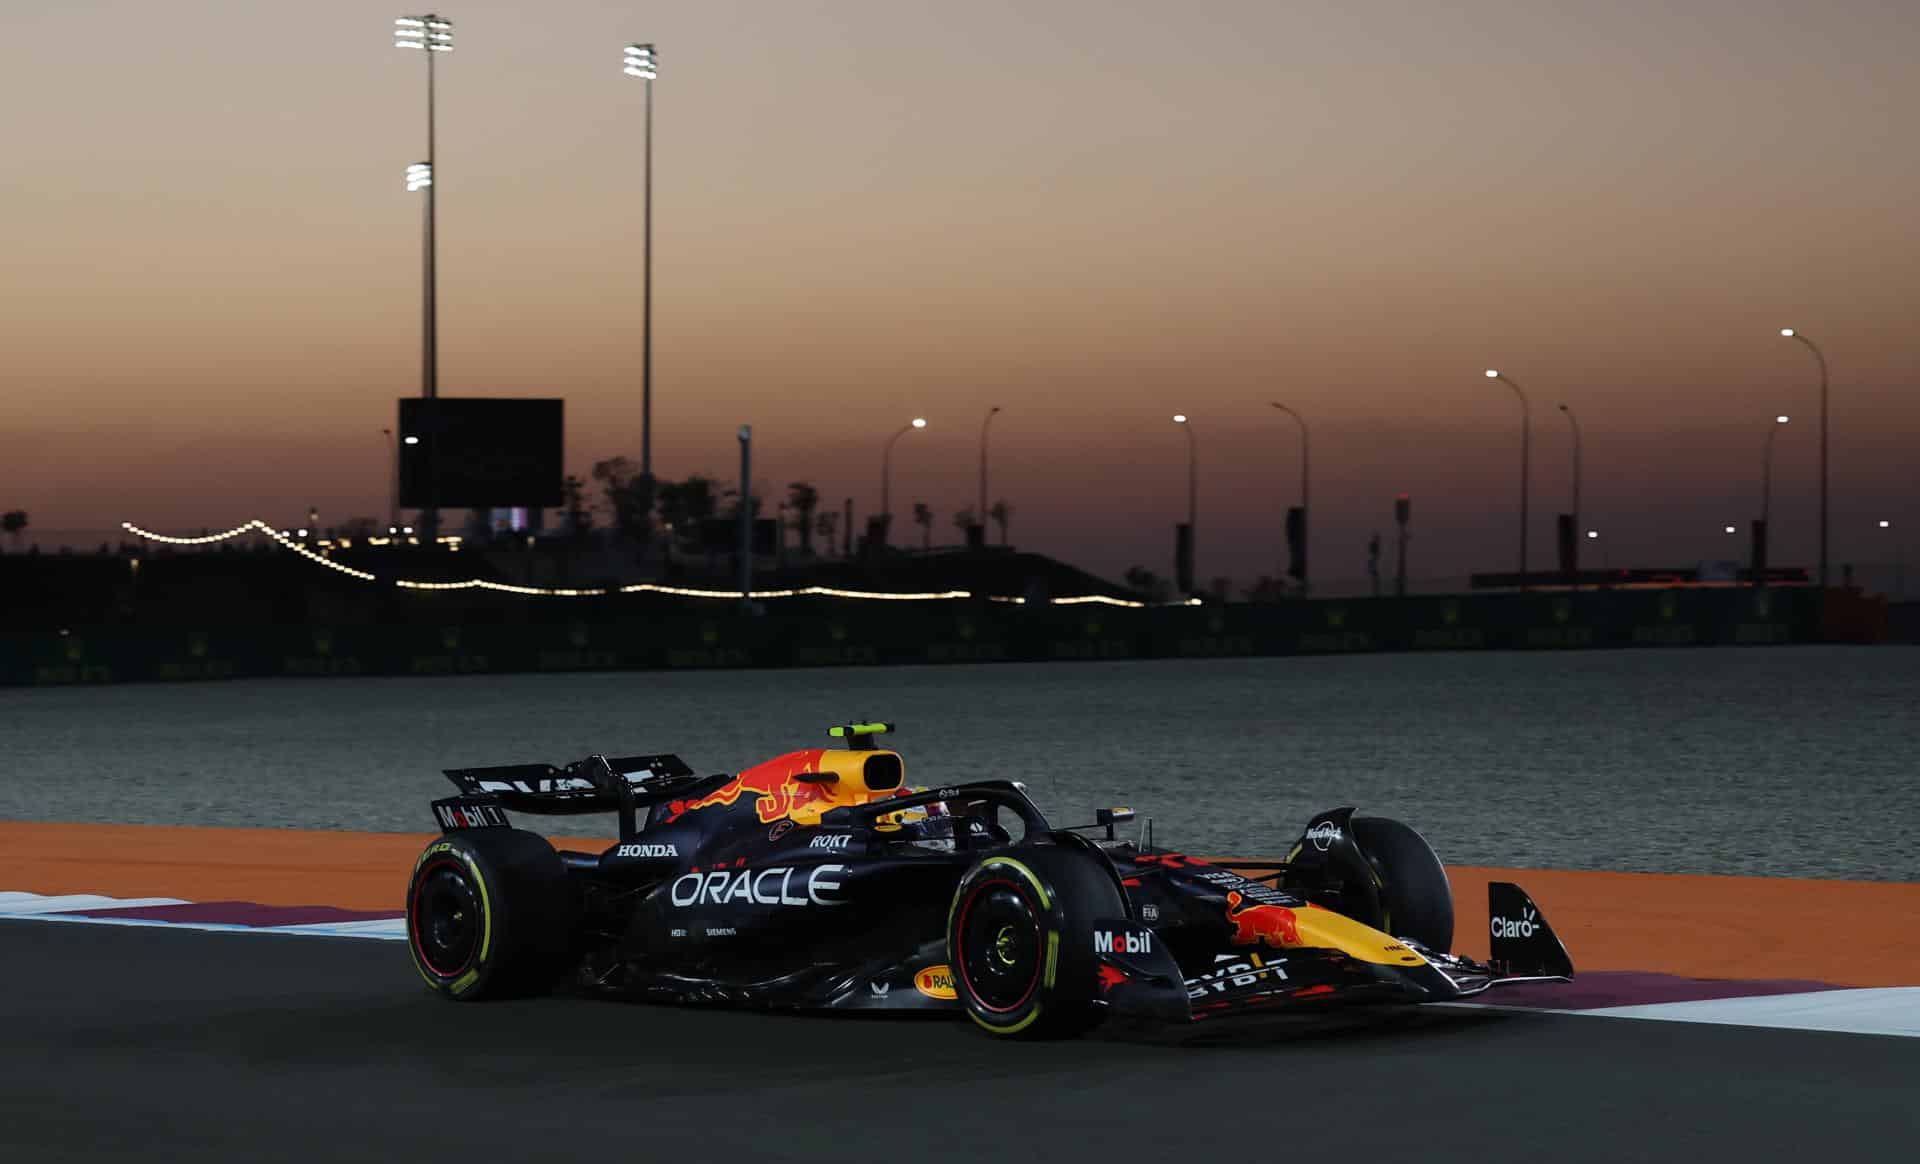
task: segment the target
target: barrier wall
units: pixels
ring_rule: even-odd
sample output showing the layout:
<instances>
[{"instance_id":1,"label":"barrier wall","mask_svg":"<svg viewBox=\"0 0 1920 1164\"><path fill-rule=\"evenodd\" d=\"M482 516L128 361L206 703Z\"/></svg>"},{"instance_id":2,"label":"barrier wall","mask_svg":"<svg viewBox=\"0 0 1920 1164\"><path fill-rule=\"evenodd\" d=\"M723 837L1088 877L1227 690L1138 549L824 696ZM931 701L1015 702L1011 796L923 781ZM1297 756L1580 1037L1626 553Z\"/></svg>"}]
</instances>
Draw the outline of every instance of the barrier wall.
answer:
<instances>
[{"instance_id":1,"label":"barrier wall","mask_svg":"<svg viewBox=\"0 0 1920 1164\"><path fill-rule=\"evenodd\" d=\"M1830 592L1823 627L1818 593L1805 589L1605 591L1306 601L1274 604L1147 608L1028 606L970 601L911 603L793 601L749 615L728 604L642 604L610 617L568 619L557 605L535 610L552 621L532 621L524 600L504 597L521 620L486 620L473 613L440 622L429 602L415 607L416 621L399 625L353 623L190 628L74 627L62 632L0 634L0 684L64 684L286 676L453 674L589 670L868 665L923 663L1260 656L1426 650L1554 650L1594 648L1779 644L1857 637L1852 627L1885 621L1885 604Z\"/></svg>"}]
</instances>

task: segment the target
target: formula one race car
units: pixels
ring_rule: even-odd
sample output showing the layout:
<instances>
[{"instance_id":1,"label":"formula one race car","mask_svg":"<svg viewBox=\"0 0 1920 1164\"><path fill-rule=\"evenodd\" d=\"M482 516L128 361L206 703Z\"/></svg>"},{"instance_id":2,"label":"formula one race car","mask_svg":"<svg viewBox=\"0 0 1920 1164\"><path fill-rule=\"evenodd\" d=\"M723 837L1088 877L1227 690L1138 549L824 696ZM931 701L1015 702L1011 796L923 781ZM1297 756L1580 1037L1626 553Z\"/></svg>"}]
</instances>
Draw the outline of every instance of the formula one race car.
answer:
<instances>
[{"instance_id":1,"label":"formula one race car","mask_svg":"<svg viewBox=\"0 0 1920 1164\"><path fill-rule=\"evenodd\" d=\"M929 790L906 787L900 754L874 746L887 723L833 727L843 747L790 752L731 776L698 777L675 756L591 757L562 769L539 765L448 770L461 795L433 803L443 834L425 848L411 875L406 912L411 958L431 990L451 999L480 999L572 988L649 1000L831 1010L961 1011L994 1036L1076 1035L1111 1015L1187 1021L1252 1011L1325 1007L1329 1002L1427 1002L1459 999L1506 982L1571 978L1572 962L1536 907L1516 885L1490 886L1491 959L1485 964L1452 954L1453 902L1444 867L1422 837L1403 823L1339 808L1314 817L1283 861L1211 862L1153 846L1150 822L1140 842L1114 837L1131 809L1099 809L1092 824L1055 828L1014 781L984 780ZM617 813L620 839L601 853L557 851L542 836L510 826L507 810L544 814Z\"/></svg>"}]
</instances>

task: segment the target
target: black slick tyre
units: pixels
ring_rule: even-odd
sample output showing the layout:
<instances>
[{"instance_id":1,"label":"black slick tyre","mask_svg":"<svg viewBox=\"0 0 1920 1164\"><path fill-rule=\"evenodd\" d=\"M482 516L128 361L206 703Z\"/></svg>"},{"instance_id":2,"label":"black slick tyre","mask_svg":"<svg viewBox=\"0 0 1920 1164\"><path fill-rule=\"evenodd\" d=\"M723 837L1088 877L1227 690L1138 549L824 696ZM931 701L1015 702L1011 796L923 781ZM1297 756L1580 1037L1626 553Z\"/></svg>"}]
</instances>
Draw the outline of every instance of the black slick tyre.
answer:
<instances>
[{"instance_id":1,"label":"black slick tyre","mask_svg":"<svg viewBox=\"0 0 1920 1164\"><path fill-rule=\"evenodd\" d=\"M418 859L408 886L406 917L409 950L415 967L429 989L445 998L466 1001L525 995L549 990L566 966L574 911L562 861L544 837L517 829L487 829L448 833L429 844Z\"/></svg>"},{"instance_id":2,"label":"black slick tyre","mask_svg":"<svg viewBox=\"0 0 1920 1164\"><path fill-rule=\"evenodd\" d=\"M948 949L957 995L972 1022L997 1037L1037 1039L1075 1036L1092 1028L1104 1015L1097 1003L1093 921L1126 917L1127 908L1110 870L1100 867L1101 856L1067 846L1037 845L1019 847L986 856L972 866L956 887L948 921Z\"/></svg>"},{"instance_id":3,"label":"black slick tyre","mask_svg":"<svg viewBox=\"0 0 1920 1164\"><path fill-rule=\"evenodd\" d=\"M1436 952L1449 952L1454 931L1454 901L1445 868L1435 851L1417 831L1400 821L1383 817L1355 817L1351 823L1354 839L1381 881L1380 902L1383 915L1378 928L1394 936L1412 938Z\"/></svg>"}]
</instances>

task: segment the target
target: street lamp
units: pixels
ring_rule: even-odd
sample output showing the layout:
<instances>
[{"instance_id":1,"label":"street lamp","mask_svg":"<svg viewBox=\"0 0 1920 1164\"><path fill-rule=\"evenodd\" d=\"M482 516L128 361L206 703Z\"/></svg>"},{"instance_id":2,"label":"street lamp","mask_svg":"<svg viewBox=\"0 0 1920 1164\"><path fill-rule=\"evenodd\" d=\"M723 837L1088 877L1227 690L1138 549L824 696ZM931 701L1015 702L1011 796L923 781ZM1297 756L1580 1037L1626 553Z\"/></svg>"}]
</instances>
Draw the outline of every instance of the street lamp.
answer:
<instances>
[{"instance_id":1,"label":"street lamp","mask_svg":"<svg viewBox=\"0 0 1920 1164\"><path fill-rule=\"evenodd\" d=\"M1822 591L1826 589L1829 579L1828 554L1828 415L1829 380L1827 363L1820 348L1812 341L1792 328L1781 328L1779 335L1802 343L1814 355L1820 374L1820 423L1819 446L1820 485L1819 490L1820 517L1819 528L1819 578Z\"/></svg>"},{"instance_id":2,"label":"street lamp","mask_svg":"<svg viewBox=\"0 0 1920 1164\"><path fill-rule=\"evenodd\" d=\"M898 431L888 440L883 453L882 492L881 499L882 545L887 544L891 521L890 501L891 457L894 445L900 437L914 430L923 429L928 425L924 418L916 417Z\"/></svg>"},{"instance_id":3,"label":"street lamp","mask_svg":"<svg viewBox=\"0 0 1920 1164\"><path fill-rule=\"evenodd\" d=\"M988 475L988 430L993 417L1002 410L999 406L992 406L984 418L981 428L978 507L976 511L976 520L982 528L984 541L984 529L987 519Z\"/></svg>"},{"instance_id":4,"label":"street lamp","mask_svg":"<svg viewBox=\"0 0 1920 1164\"><path fill-rule=\"evenodd\" d=\"M651 468L651 236L653 83L657 76L657 56L653 43L626 45L623 55L623 74L645 81L645 106L643 208L643 338L642 366L643 394L642 439L642 478L650 484L652 479Z\"/></svg>"},{"instance_id":5,"label":"street lamp","mask_svg":"<svg viewBox=\"0 0 1920 1164\"><path fill-rule=\"evenodd\" d=\"M1197 580L1193 567L1197 537L1197 437L1187 415L1183 413L1173 414L1173 422L1182 427L1186 434L1189 446L1189 489L1185 571L1186 577L1175 579L1189 593ZM1178 538L1176 544L1176 574L1181 574Z\"/></svg>"},{"instance_id":6,"label":"street lamp","mask_svg":"<svg viewBox=\"0 0 1920 1164\"><path fill-rule=\"evenodd\" d=\"M1775 438L1780 429L1791 421L1787 414L1778 414L1769 428L1763 446L1762 469L1762 504L1758 532L1755 537L1755 546L1752 583L1756 587L1765 586L1766 560L1766 546L1770 538L1771 463Z\"/></svg>"},{"instance_id":7,"label":"street lamp","mask_svg":"<svg viewBox=\"0 0 1920 1164\"><path fill-rule=\"evenodd\" d=\"M1895 581L1894 588L1897 600L1905 600L1904 575L1904 556L1902 543L1893 530L1893 524L1890 520L1882 519L1877 522L1877 527L1883 531L1888 531L1888 536L1893 542L1894 553Z\"/></svg>"},{"instance_id":8,"label":"street lamp","mask_svg":"<svg viewBox=\"0 0 1920 1164\"><path fill-rule=\"evenodd\" d=\"M1292 417L1300 429L1300 505L1302 516L1300 532L1300 542L1302 573L1300 580L1302 594L1308 593L1309 588L1307 568L1311 558L1307 551L1307 542L1310 514L1309 434L1305 419L1291 407L1279 402L1270 402L1272 407Z\"/></svg>"},{"instance_id":9,"label":"street lamp","mask_svg":"<svg viewBox=\"0 0 1920 1164\"><path fill-rule=\"evenodd\" d=\"M1184 427L1189 443L1189 507L1188 522L1190 529L1197 524L1197 444L1193 428L1186 414L1174 414L1173 422Z\"/></svg>"},{"instance_id":10,"label":"street lamp","mask_svg":"<svg viewBox=\"0 0 1920 1164\"><path fill-rule=\"evenodd\" d=\"M423 240L422 396L427 399L437 399L437 306L435 156L435 58L453 50L453 22L432 13L397 18L394 23L394 46L423 52L426 66L427 159L407 167L407 191L424 191ZM421 513L422 524L430 536L438 532L438 506L431 505ZM436 465L428 464L429 500L437 501Z\"/></svg>"},{"instance_id":11,"label":"street lamp","mask_svg":"<svg viewBox=\"0 0 1920 1164\"><path fill-rule=\"evenodd\" d=\"M1522 590L1527 589L1527 549L1530 416L1529 402L1524 392L1516 383L1495 369L1488 369L1485 373L1487 378L1501 382L1511 388L1520 402L1522 413L1522 433L1520 467L1519 585Z\"/></svg>"},{"instance_id":12,"label":"street lamp","mask_svg":"<svg viewBox=\"0 0 1920 1164\"><path fill-rule=\"evenodd\" d=\"M1762 497L1761 520L1763 526L1767 525L1770 512L1770 493L1771 463L1775 438L1780 429L1790 422L1790 416L1781 413L1774 418L1774 423L1769 426L1763 447L1762 472Z\"/></svg>"},{"instance_id":13,"label":"street lamp","mask_svg":"<svg viewBox=\"0 0 1920 1164\"><path fill-rule=\"evenodd\" d=\"M1581 432L1576 415L1568 404L1562 403L1557 407L1567 418L1571 427L1572 440L1571 453L1571 489L1570 528L1577 529L1579 524L1581 484L1581 455L1582 447ZM1574 571L1574 589L1578 588L1577 540L1574 545L1575 560L1571 564Z\"/></svg>"}]
</instances>

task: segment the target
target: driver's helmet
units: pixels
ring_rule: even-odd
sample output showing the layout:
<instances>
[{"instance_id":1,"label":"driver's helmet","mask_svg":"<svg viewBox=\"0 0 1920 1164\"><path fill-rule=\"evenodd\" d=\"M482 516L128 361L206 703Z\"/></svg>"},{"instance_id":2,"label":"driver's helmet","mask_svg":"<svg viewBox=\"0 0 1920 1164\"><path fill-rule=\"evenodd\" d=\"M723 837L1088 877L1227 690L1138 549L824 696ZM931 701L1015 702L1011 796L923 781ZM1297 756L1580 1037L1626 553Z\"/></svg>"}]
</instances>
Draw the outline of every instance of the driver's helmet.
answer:
<instances>
[{"instance_id":1,"label":"driver's helmet","mask_svg":"<svg viewBox=\"0 0 1920 1164\"><path fill-rule=\"evenodd\" d=\"M955 820L944 802L910 807L878 818L876 825L898 825L897 830L882 828L881 835L891 841L915 848L943 852L953 852ZM904 787L894 794L903 796L929 791L923 787Z\"/></svg>"}]
</instances>

